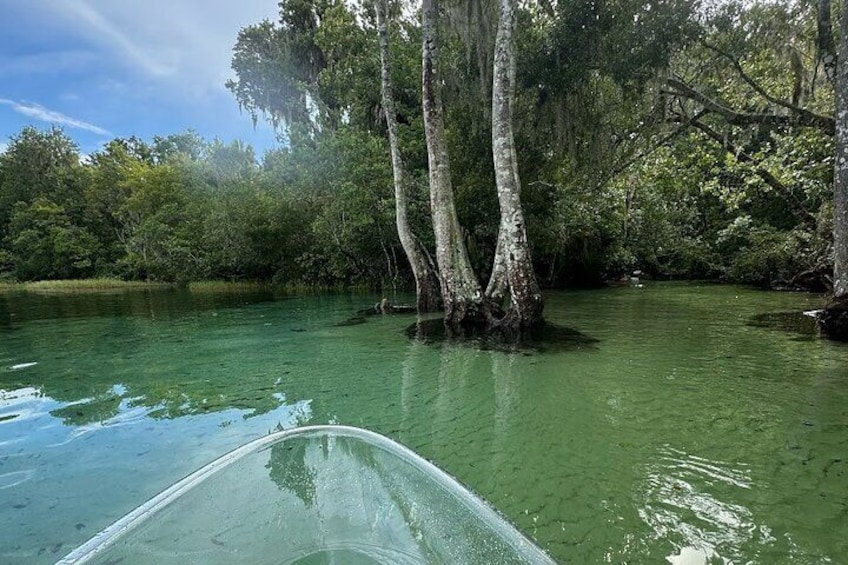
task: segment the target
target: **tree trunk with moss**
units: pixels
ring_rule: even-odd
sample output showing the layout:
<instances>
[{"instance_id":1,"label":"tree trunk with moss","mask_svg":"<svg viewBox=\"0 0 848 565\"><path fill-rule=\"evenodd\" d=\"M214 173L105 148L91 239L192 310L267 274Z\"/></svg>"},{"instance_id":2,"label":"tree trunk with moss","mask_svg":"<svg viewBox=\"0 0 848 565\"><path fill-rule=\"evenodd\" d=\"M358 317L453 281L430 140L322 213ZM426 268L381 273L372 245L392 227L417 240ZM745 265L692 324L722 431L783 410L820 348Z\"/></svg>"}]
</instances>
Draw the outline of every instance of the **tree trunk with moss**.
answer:
<instances>
[{"instance_id":1,"label":"tree trunk with moss","mask_svg":"<svg viewBox=\"0 0 848 565\"><path fill-rule=\"evenodd\" d=\"M450 173L450 161L445 133L441 94L442 84L438 64L438 0L423 0L422 90L424 123L428 154L431 209L436 246L436 256L439 270L446 325L453 327L485 324L486 316L483 293L471 266L465 244L462 238L455 205Z\"/></svg>"},{"instance_id":2,"label":"tree trunk with moss","mask_svg":"<svg viewBox=\"0 0 848 565\"><path fill-rule=\"evenodd\" d=\"M848 342L848 10L842 10L840 50L837 65L836 90L836 154L834 174L834 263L833 294L831 302L819 318L822 327L829 337Z\"/></svg>"},{"instance_id":3,"label":"tree trunk with moss","mask_svg":"<svg viewBox=\"0 0 848 565\"><path fill-rule=\"evenodd\" d=\"M837 67L837 59L835 48L831 22L831 0L819 0L817 14L817 58L824 68L825 74L829 82L834 85L836 81Z\"/></svg>"},{"instance_id":4,"label":"tree trunk with moss","mask_svg":"<svg viewBox=\"0 0 848 565\"><path fill-rule=\"evenodd\" d=\"M836 112L836 152L834 198L835 213L834 236L834 298L838 300L848 300L848 10L843 10L841 21L841 47L837 65Z\"/></svg>"},{"instance_id":5,"label":"tree trunk with moss","mask_svg":"<svg viewBox=\"0 0 848 565\"><path fill-rule=\"evenodd\" d=\"M515 0L500 0L500 17L495 46L492 99L492 145L495 176L501 217L498 243L491 281L488 290L495 298L506 282L510 295L509 309L500 324L512 329L526 329L542 322L543 298L534 272L520 196L520 182L513 129L513 111L515 96Z\"/></svg>"},{"instance_id":6,"label":"tree trunk with moss","mask_svg":"<svg viewBox=\"0 0 848 565\"><path fill-rule=\"evenodd\" d=\"M391 58L387 19L387 0L377 0L375 5L377 18L381 61L381 81L382 101L388 132L392 162L395 199L396 223L399 239L408 259L416 284L417 307L419 312L432 312L440 309L441 303L438 275L434 266L430 264L429 256L420 239L415 236L409 223L408 214L409 190L409 177L400 149L399 132L391 76Z\"/></svg>"}]
</instances>

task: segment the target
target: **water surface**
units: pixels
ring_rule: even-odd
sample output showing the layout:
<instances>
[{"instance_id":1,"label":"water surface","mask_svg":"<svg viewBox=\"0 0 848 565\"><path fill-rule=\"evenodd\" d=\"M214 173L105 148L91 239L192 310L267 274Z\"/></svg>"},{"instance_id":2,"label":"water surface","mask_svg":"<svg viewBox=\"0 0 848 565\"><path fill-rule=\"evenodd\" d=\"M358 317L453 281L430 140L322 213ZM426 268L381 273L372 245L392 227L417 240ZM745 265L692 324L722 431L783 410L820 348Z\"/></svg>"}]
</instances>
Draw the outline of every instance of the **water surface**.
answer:
<instances>
[{"instance_id":1,"label":"water surface","mask_svg":"<svg viewBox=\"0 0 848 565\"><path fill-rule=\"evenodd\" d=\"M848 347L818 339L798 317L779 314L817 308L819 297L706 285L660 284L634 288L548 294L547 319L591 338L577 347L511 354L447 344L410 341L404 332L415 316L374 317L354 326L337 325L380 297L364 295L285 298L266 293L196 295L174 291L137 291L100 295L2 294L0 307L0 563L50 563L146 499L218 455L273 430L304 424L339 423L368 428L392 437L430 459L482 495L561 562L782 563L838 563L848 555Z\"/></svg>"}]
</instances>

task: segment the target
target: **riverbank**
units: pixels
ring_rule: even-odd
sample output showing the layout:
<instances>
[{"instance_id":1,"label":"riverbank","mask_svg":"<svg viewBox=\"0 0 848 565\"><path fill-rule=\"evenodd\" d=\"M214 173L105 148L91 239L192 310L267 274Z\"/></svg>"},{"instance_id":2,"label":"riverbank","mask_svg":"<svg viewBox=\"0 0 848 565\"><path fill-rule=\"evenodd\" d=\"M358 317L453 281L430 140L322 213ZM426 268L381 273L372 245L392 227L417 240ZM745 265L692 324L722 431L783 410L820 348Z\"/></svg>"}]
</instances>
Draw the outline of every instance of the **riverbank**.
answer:
<instances>
[{"instance_id":1,"label":"riverbank","mask_svg":"<svg viewBox=\"0 0 848 565\"><path fill-rule=\"evenodd\" d=\"M0 282L0 293L7 292L72 293L86 293L111 292L127 290L159 290L180 288L178 284L152 281L128 281L111 278L98 278L94 279L48 280L24 282ZM333 286L279 285L258 281L232 281L208 280L192 282L184 287L194 294L271 290L285 294L309 295L325 293L356 291L357 292L369 292L373 290L366 287L337 285Z\"/></svg>"},{"instance_id":2,"label":"riverbank","mask_svg":"<svg viewBox=\"0 0 848 565\"><path fill-rule=\"evenodd\" d=\"M167 283L140 281L126 281L118 279L103 278L95 279L63 280L48 280L25 282L16 282L0 283L0 292L17 291L42 292L65 292L69 293L82 292L95 292L120 290L161 289L173 286Z\"/></svg>"}]
</instances>

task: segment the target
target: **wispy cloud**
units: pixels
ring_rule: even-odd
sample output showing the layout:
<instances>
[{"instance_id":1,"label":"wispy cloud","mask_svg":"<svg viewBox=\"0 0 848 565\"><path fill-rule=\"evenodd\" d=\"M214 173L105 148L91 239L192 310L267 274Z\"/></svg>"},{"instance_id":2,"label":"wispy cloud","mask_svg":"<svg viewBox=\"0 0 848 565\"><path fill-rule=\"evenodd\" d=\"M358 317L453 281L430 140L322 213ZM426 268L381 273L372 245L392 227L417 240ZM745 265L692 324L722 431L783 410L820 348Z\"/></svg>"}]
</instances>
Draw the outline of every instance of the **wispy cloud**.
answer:
<instances>
[{"instance_id":1,"label":"wispy cloud","mask_svg":"<svg viewBox=\"0 0 848 565\"><path fill-rule=\"evenodd\" d=\"M192 127L208 137L240 136L263 147L276 145L274 131L261 125L255 130L248 117L240 114L233 96L223 85L231 75L232 51L239 29L279 15L276 0L148 0L141 2L106 0L0 0L0 97L7 99L0 103L0 140L21 126L22 113L31 124L44 119L73 129L84 151L97 151L106 125L118 136L163 134Z\"/></svg>"},{"instance_id":2,"label":"wispy cloud","mask_svg":"<svg viewBox=\"0 0 848 565\"><path fill-rule=\"evenodd\" d=\"M71 10L78 17L90 25L96 32L123 51L128 57L141 66L143 70L152 75L159 76L172 75L176 70L173 66L163 64L159 61L157 56L148 49L143 48L118 26L113 23L97 10L83 0L66 3L65 8Z\"/></svg>"},{"instance_id":3,"label":"wispy cloud","mask_svg":"<svg viewBox=\"0 0 848 565\"><path fill-rule=\"evenodd\" d=\"M51 7L58 6L67 22L74 24L74 32L82 35L88 42L107 48L101 55L115 57L129 67L141 72L152 84L165 85L177 96L183 96L187 93L225 92L223 84L230 75L230 64L233 46L240 28L260 21L265 18L276 18L278 9L274 0L150 0L146 2L116 2L112 0L75 0L71 2L50 3Z\"/></svg>"},{"instance_id":4,"label":"wispy cloud","mask_svg":"<svg viewBox=\"0 0 848 565\"><path fill-rule=\"evenodd\" d=\"M57 111L51 110L36 103L26 102L18 102L0 97L0 104L9 106L17 113L45 122L62 125L87 131L103 136L112 136L112 133L105 129L90 123L68 116Z\"/></svg>"}]
</instances>

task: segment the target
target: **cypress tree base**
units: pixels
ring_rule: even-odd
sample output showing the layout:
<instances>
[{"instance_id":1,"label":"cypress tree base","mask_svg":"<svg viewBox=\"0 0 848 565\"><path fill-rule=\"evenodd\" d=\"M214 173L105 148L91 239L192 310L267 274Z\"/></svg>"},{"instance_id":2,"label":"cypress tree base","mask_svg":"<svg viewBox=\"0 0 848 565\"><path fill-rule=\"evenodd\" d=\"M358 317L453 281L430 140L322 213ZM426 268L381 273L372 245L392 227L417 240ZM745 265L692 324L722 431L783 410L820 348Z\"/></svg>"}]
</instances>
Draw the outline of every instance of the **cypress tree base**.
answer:
<instances>
[{"instance_id":1,"label":"cypress tree base","mask_svg":"<svg viewBox=\"0 0 848 565\"><path fill-rule=\"evenodd\" d=\"M832 300L818 316L818 322L824 334L830 339L837 341L848 342L848 299Z\"/></svg>"}]
</instances>

